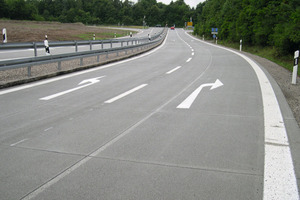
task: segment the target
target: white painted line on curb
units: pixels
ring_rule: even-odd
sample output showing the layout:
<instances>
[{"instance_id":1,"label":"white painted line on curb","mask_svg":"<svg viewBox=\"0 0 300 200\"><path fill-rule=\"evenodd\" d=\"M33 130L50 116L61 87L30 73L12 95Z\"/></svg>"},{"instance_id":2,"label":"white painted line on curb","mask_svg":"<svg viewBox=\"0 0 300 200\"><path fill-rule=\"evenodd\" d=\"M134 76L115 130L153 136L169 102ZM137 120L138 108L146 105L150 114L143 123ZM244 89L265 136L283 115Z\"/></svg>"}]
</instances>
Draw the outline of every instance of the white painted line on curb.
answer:
<instances>
[{"instance_id":1,"label":"white painted line on curb","mask_svg":"<svg viewBox=\"0 0 300 200\"><path fill-rule=\"evenodd\" d=\"M261 89L263 104L264 115L265 149L264 176L264 185L263 198L264 200L275 199L299 199L298 187L294 169L294 167L290 149L286 130L282 115L276 96L271 84L266 75L258 65L253 60L242 54L232 50L196 39L197 40L206 44L229 51L245 59L253 68L258 78Z\"/></svg>"},{"instance_id":2,"label":"white painted line on curb","mask_svg":"<svg viewBox=\"0 0 300 200\"><path fill-rule=\"evenodd\" d=\"M112 103L124 97L129 95L130 94L135 92L143 88L149 84L143 84L141 85L136 87L132 89L117 96L104 102L105 103Z\"/></svg>"},{"instance_id":3,"label":"white painted line on curb","mask_svg":"<svg viewBox=\"0 0 300 200\"><path fill-rule=\"evenodd\" d=\"M179 66L167 72L166 73L166 74L170 74L181 68L181 66Z\"/></svg>"}]
</instances>

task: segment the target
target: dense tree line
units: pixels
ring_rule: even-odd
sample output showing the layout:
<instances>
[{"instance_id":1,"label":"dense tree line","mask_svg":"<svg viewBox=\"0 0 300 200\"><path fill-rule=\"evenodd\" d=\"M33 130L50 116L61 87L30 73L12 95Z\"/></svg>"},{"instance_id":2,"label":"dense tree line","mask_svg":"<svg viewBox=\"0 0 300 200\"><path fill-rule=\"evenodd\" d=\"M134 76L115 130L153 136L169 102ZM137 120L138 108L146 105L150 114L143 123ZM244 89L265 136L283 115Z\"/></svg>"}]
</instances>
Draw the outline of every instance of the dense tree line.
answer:
<instances>
[{"instance_id":1,"label":"dense tree line","mask_svg":"<svg viewBox=\"0 0 300 200\"><path fill-rule=\"evenodd\" d=\"M219 28L218 38L224 40L238 42L241 38L244 43L252 45L269 46L274 46L281 55L291 53L300 47L300 0L207 0L203 3L199 3L196 9L192 9L182 0L174 0L168 5L156 1L158 0L138 0L137 4L129 0L0 0L0 18L23 20L54 21L65 22L63 23L81 22L85 24L107 24L142 25L144 20L150 26L170 24L171 25L176 24L177 27L183 27L185 23L192 17L195 25L194 33L202 36L211 37L211 28Z\"/></svg>"},{"instance_id":2,"label":"dense tree line","mask_svg":"<svg viewBox=\"0 0 300 200\"><path fill-rule=\"evenodd\" d=\"M201 35L211 36L211 27L218 28L218 36L220 39L237 42L242 39L244 43L251 45L266 46L273 46L277 49L278 55L283 55L291 53L300 48L300 0L206 0L205 2L198 5L196 9L198 20L198 22L195 28L195 33Z\"/></svg>"},{"instance_id":3,"label":"dense tree line","mask_svg":"<svg viewBox=\"0 0 300 200\"><path fill-rule=\"evenodd\" d=\"M188 20L193 12L189 6L185 4L184 0L177 0L167 5L159 3L155 0L139 0L136 4L128 0L47 0L0 0L0 18L5 18L21 20L29 20L69 22L81 22L85 24L113 24L136 25L143 25L143 21L145 21L147 25L152 26L159 24L163 25L168 24L176 24L181 27L184 26L184 22Z\"/></svg>"}]
</instances>

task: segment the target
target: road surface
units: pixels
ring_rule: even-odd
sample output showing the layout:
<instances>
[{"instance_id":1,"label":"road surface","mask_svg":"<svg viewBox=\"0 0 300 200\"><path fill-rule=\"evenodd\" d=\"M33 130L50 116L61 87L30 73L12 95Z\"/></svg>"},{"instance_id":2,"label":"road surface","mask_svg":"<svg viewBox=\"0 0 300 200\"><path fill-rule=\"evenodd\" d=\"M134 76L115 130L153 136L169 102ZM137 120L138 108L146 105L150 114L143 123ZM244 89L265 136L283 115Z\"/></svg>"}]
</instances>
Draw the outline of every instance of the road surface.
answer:
<instances>
[{"instance_id":1,"label":"road surface","mask_svg":"<svg viewBox=\"0 0 300 200\"><path fill-rule=\"evenodd\" d=\"M299 173L299 166L291 162L299 159L299 152L287 138L295 138L299 141L299 130L279 89L263 72L259 67L239 54L196 40L180 29L169 32L165 41L160 47L148 53L120 62L4 90L0 90L0 103L1 107L0 122L0 191L1 199L174 199L299 199L296 178Z\"/></svg>"}]
</instances>

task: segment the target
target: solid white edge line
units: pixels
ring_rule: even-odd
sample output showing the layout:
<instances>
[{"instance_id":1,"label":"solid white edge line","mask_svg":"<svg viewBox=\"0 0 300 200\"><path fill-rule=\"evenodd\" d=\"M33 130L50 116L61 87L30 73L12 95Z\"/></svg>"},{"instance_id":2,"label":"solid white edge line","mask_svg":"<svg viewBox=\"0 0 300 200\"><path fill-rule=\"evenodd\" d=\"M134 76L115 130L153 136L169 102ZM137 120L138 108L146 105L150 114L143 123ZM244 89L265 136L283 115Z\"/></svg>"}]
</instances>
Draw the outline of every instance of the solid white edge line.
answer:
<instances>
[{"instance_id":1,"label":"solid white edge line","mask_svg":"<svg viewBox=\"0 0 300 200\"><path fill-rule=\"evenodd\" d=\"M113 63L97 67L93 68L78 72L76 72L69 74L52 78L28 84L7 89L0 90L0 95L2 95L18 91L34 87L46 84L57 81L73 77L84 74L100 70L108 68L121 64L135 60L140 58L145 57L155 52L164 46L168 37L168 31L164 41L161 45L150 51L134 57L120 61Z\"/></svg>"},{"instance_id":2,"label":"solid white edge line","mask_svg":"<svg viewBox=\"0 0 300 200\"><path fill-rule=\"evenodd\" d=\"M133 93L143 88L149 84L143 84L141 85L136 87L130 90L119 95L104 102L105 103L112 103L131 94L132 93Z\"/></svg>"},{"instance_id":3,"label":"solid white edge line","mask_svg":"<svg viewBox=\"0 0 300 200\"><path fill-rule=\"evenodd\" d=\"M264 172L264 183L263 198L264 200L273 199L299 199L298 187L292 158L285 126L282 115L277 98L271 84L266 75L258 65L253 60L242 54L232 50L202 41L195 38L197 40L212 46L229 51L245 59L253 68L258 78L260 84L263 103L264 115L265 149Z\"/></svg>"},{"instance_id":4,"label":"solid white edge line","mask_svg":"<svg viewBox=\"0 0 300 200\"><path fill-rule=\"evenodd\" d=\"M166 74L170 74L181 68L181 66L179 66L167 72L166 73Z\"/></svg>"}]
</instances>

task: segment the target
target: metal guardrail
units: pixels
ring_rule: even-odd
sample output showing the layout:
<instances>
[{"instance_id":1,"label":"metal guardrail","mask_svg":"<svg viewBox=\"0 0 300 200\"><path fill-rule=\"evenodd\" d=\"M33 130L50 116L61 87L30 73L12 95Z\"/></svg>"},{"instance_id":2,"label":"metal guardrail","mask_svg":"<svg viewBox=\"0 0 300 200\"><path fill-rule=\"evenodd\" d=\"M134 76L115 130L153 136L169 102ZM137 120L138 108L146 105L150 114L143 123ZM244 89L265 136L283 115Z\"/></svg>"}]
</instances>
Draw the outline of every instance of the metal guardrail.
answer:
<instances>
[{"instance_id":1,"label":"metal guardrail","mask_svg":"<svg viewBox=\"0 0 300 200\"><path fill-rule=\"evenodd\" d=\"M52 47L55 46L67 46L80 45L103 44L111 43L111 48L94 50L86 51L70 53L60 54L56 55L38 56L28 58L0 61L0 71L12 69L28 67L28 76L31 77L31 68L32 66L45 64L57 62L58 64L58 70L60 70L60 66L62 61L76 59L80 59L80 64L82 67L82 59L86 57L97 56L97 60L99 63L99 56L104 54L108 55L110 53L123 51L127 52L135 48L143 48L150 45L154 45L160 42L165 38L166 34L166 29L163 29L160 33L153 36L150 42L148 37L139 38L117 39L111 40L89 41L83 41L69 42L71 41L63 42L52 42L48 45ZM29 43L10 44L0 45L0 50L4 45L6 49L12 49L33 48L44 47L44 44L40 42L41 43L34 43L29 44ZM121 47L112 48L113 43L121 43ZM123 46L122 42L128 42L128 43L132 42L132 45Z\"/></svg>"},{"instance_id":2,"label":"metal guardrail","mask_svg":"<svg viewBox=\"0 0 300 200\"><path fill-rule=\"evenodd\" d=\"M147 41L149 37L142 37L140 38L127 38L119 39L99 40L93 40L73 41L55 41L49 42L49 46L51 47L55 47L74 46L75 48L75 52L78 52L78 46L88 45L90 46L90 50L92 50L93 45L101 45L102 50L103 49L103 45L106 44L110 44L111 49L115 43L121 43L122 48L124 43L127 43L127 46L129 46L130 41L132 45L140 43L143 41ZM12 49L16 50L27 49L34 49L34 56L37 56L37 49L40 48L44 48L44 43L42 42L28 42L26 43L0 43L0 50L12 50ZM154 35L152 39L156 39L160 35L162 34L164 30L163 30L157 34Z\"/></svg>"}]
</instances>

